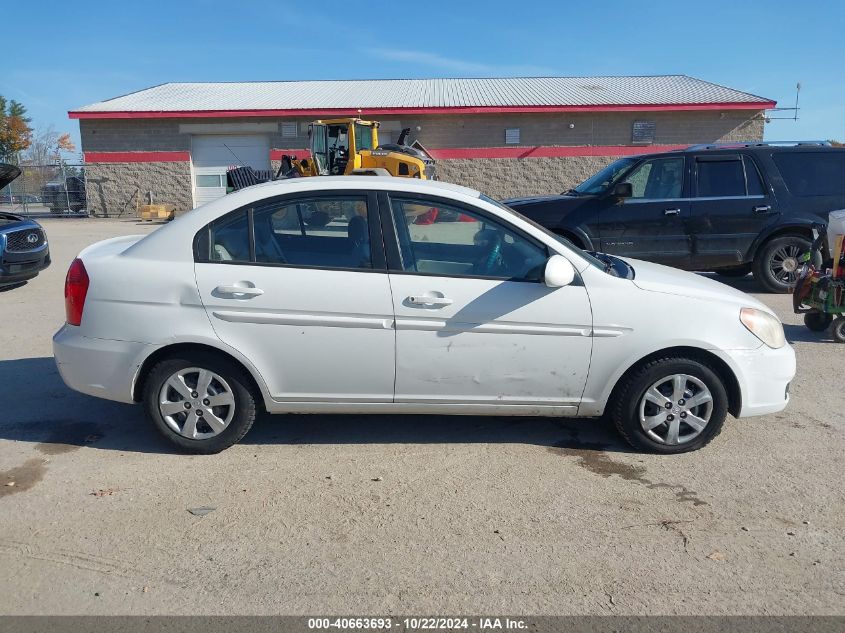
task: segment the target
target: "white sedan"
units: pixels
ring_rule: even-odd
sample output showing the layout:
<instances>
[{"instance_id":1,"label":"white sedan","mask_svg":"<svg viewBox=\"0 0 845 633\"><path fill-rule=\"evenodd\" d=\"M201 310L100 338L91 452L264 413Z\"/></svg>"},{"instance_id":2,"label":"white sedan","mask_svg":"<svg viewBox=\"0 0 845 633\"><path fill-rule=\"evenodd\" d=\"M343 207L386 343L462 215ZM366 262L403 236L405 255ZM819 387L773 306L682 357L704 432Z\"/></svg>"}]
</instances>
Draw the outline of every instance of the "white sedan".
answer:
<instances>
[{"instance_id":1,"label":"white sedan","mask_svg":"<svg viewBox=\"0 0 845 633\"><path fill-rule=\"evenodd\" d=\"M64 382L82 393L127 403L143 402L150 419L164 436L183 450L212 454L233 445L248 432L260 407L271 413L392 413L598 417L607 413L628 442L640 449L675 454L699 448L718 434L729 411L735 418L778 412L787 405L796 361L777 316L755 299L709 279L650 263L586 253L477 191L449 184L410 179L354 176L293 179L250 187L196 209L151 234L106 240L86 248L70 266L65 290L67 322L54 337L54 354Z\"/></svg>"}]
</instances>

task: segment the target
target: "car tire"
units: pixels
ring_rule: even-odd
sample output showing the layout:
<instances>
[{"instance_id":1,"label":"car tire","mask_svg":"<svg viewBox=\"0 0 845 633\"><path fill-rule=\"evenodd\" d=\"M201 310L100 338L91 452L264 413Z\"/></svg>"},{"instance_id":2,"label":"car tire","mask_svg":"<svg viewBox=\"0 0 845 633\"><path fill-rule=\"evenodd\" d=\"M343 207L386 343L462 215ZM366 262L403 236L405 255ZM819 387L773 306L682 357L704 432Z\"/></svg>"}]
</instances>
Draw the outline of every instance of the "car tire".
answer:
<instances>
[{"instance_id":1,"label":"car tire","mask_svg":"<svg viewBox=\"0 0 845 633\"><path fill-rule=\"evenodd\" d=\"M769 293L788 293L797 280L801 265L799 257L810 249L811 241L804 237L796 235L788 235L769 240L763 244L756 254L752 265L754 277Z\"/></svg>"},{"instance_id":2,"label":"car tire","mask_svg":"<svg viewBox=\"0 0 845 633\"><path fill-rule=\"evenodd\" d=\"M845 344L845 316L841 316L835 320L831 329L831 333L834 340L838 343Z\"/></svg>"},{"instance_id":3,"label":"car tire","mask_svg":"<svg viewBox=\"0 0 845 633\"><path fill-rule=\"evenodd\" d=\"M823 332L830 326L833 321L832 315L817 311L809 312L804 315L804 325L810 330L814 332Z\"/></svg>"},{"instance_id":4,"label":"car tire","mask_svg":"<svg viewBox=\"0 0 845 633\"><path fill-rule=\"evenodd\" d=\"M739 278L746 276L752 271L752 264L743 264L743 265L732 267L719 269L714 271L717 275L728 277Z\"/></svg>"},{"instance_id":5,"label":"car tire","mask_svg":"<svg viewBox=\"0 0 845 633\"><path fill-rule=\"evenodd\" d=\"M182 451L201 454L214 454L232 446L243 438L253 425L256 415L256 399L252 389L252 382L244 371L234 363L210 354L197 353L189 356L169 358L159 362L151 369L144 383L143 400L148 417L163 436Z\"/></svg>"},{"instance_id":6,"label":"car tire","mask_svg":"<svg viewBox=\"0 0 845 633\"><path fill-rule=\"evenodd\" d=\"M624 377L612 402L611 417L620 433L630 445L640 450L664 454L676 454L696 450L704 446L719 434L726 418L728 406L728 396L723 380L713 368L699 360L676 357L666 357L647 362Z\"/></svg>"}]
</instances>

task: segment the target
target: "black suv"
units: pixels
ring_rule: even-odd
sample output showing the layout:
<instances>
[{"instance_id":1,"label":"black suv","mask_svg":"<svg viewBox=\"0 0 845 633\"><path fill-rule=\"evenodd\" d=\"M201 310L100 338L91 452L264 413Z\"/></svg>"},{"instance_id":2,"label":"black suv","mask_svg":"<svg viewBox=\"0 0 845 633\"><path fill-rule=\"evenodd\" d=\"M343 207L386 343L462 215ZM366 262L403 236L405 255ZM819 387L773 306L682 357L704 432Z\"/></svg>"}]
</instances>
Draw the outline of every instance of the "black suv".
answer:
<instances>
[{"instance_id":1,"label":"black suv","mask_svg":"<svg viewBox=\"0 0 845 633\"><path fill-rule=\"evenodd\" d=\"M813 223L826 222L829 211L845 208L845 149L821 142L745 143L691 146L687 149L622 158L561 196L514 199L505 203L584 249L662 263L688 270L711 271L730 276L743 276L752 271L756 279L770 292L787 292L796 279L799 256L810 248Z\"/></svg>"}]
</instances>

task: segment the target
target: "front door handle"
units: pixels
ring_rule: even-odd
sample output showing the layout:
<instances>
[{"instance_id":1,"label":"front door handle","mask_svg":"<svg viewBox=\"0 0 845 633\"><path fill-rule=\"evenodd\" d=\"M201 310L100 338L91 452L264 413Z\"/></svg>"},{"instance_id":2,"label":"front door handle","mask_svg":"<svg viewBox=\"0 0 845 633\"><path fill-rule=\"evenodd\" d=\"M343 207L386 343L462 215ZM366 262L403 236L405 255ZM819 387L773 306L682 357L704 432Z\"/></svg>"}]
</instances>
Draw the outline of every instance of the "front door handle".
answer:
<instances>
[{"instance_id":1,"label":"front door handle","mask_svg":"<svg viewBox=\"0 0 845 633\"><path fill-rule=\"evenodd\" d=\"M451 305L453 301L445 297L441 297L430 295L417 295L408 297L408 302L414 305L429 306L441 307Z\"/></svg>"},{"instance_id":2,"label":"front door handle","mask_svg":"<svg viewBox=\"0 0 845 633\"><path fill-rule=\"evenodd\" d=\"M264 290L254 287L243 286L235 285L219 285L214 289L217 293L229 295L238 295L251 297L254 296L258 296L264 294Z\"/></svg>"},{"instance_id":3,"label":"front door handle","mask_svg":"<svg viewBox=\"0 0 845 633\"><path fill-rule=\"evenodd\" d=\"M762 214L765 213L769 212L771 210L771 206L769 205L761 205L753 207L754 213Z\"/></svg>"},{"instance_id":4,"label":"front door handle","mask_svg":"<svg viewBox=\"0 0 845 633\"><path fill-rule=\"evenodd\" d=\"M680 208L673 208L671 209L665 209L664 211L664 215L669 216L673 216L680 215L681 211Z\"/></svg>"}]
</instances>

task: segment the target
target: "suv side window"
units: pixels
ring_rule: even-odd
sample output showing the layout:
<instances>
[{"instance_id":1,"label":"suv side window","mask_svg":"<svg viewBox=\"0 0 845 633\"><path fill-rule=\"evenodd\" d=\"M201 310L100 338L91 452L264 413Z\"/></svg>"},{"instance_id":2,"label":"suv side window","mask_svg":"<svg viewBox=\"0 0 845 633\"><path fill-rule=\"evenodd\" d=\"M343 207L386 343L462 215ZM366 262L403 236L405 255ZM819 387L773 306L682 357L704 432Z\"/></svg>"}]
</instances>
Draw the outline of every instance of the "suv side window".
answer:
<instances>
[{"instance_id":1,"label":"suv side window","mask_svg":"<svg viewBox=\"0 0 845 633\"><path fill-rule=\"evenodd\" d=\"M745 171L747 187L747 194L750 196L761 196L765 195L765 190L759 170L753 160L748 155L743 155L743 163Z\"/></svg>"},{"instance_id":2,"label":"suv side window","mask_svg":"<svg viewBox=\"0 0 845 633\"><path fill-rule=\"evenodd\" d=\"M819 152L773 152L772 158L781 174L790 193L797 196L822 196L845 195L845 151L834 150Z\"/></svg>"},{"instance_id":3,"label":"suv side window","mask_svg":"<svg viewBox=\"0 0 845 633\"><path fill-rule=\"evenodd\" d=\"M633 192L632 199L673 199L681 197L683 188L684 172L684 157L670 157L647 160L639 165L629 174L625 178L624 182L631 183Z\"/></svg>"},{"instance_id":4,"label":"suv side window","mask_svg":"<svg viewBox=\"0 0 845 633\"><path fill-rule=\"evenodd\" d=\"M391 203L400 249L404 271L455 277L481 277L520 281L540 281L548 255L544 246L483 214L466 209L443 204L437 201L409 196L391 195Z\"/></svg>"},{"instance_id":5,"label":"suv side window","mask_svg":"<svg viewBox=\"0 0 845 633\"><path fill-rule=\"evenodd\" d=\"M744 164L740 155L731 155L733 156L698 158L696 173L697 197L726 197L747 196Z\"/></svg>"},{"instance_id":6,"label":"suv side window","mask_svg":"<svg viewBox=\"0 0 845 633\"><path fill-rule=\"evenodd\" d=\"M268 264L330 268L361 269L373 269L373 259L370 243L367 196L361 195L341 195L328 197L274 198L257 202L249 207L231 213L213 222L197 234L195 253L197 261Z\"/></svg>"}]
</instances>

